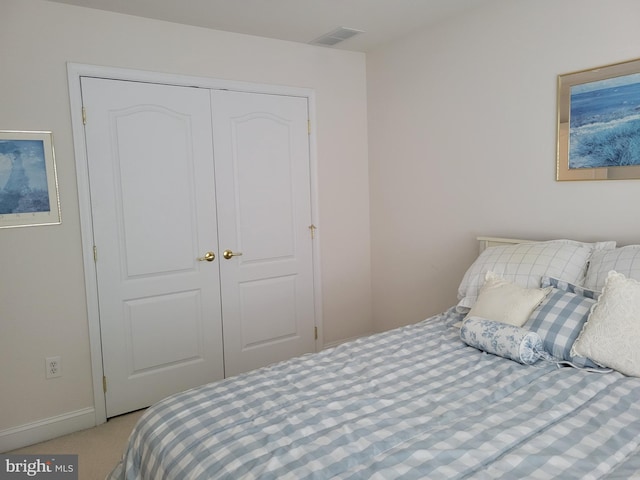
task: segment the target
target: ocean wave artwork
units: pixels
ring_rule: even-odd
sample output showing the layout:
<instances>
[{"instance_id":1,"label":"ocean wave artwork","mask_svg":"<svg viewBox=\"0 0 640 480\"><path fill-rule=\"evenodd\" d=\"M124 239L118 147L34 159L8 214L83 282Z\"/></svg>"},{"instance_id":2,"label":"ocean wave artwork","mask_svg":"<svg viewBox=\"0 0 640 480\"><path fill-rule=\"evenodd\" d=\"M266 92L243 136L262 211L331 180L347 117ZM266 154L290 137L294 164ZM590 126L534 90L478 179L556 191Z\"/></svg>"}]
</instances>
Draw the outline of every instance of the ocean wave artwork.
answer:
<instances>
[{"instance_id":1,"label":"ocean wave artwork","mask_svg":"<svg viewBox=\"0 0 640 480\"><path fill-rule=\"evenodd\" d=\"M570 94L571 99L569 133L569 169L640 165L640 74L632 74L584 84L572 86Z\"/></svg>"}]
</instances>

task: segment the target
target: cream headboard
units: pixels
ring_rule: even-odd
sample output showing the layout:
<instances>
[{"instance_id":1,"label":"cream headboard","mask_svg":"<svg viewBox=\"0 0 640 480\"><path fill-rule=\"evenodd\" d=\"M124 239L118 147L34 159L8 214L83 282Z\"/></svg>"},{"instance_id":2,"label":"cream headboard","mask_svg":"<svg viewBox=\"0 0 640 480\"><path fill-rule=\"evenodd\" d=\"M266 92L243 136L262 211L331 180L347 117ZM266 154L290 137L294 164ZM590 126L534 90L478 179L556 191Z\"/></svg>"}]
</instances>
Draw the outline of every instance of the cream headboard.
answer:
<instances>
[{"instance_id":1,"label":"cream headboard","mask_svg":"<svg viewBox=\"0 0 640 480\"><path fill-rule=\"evenodd\" d=\"M516 239L508 238L494 237L481 236L476 238L479 242L479 253L481 253L488 247L503 245L536 242L532 240Z\"/></svg>"}]
</instances>

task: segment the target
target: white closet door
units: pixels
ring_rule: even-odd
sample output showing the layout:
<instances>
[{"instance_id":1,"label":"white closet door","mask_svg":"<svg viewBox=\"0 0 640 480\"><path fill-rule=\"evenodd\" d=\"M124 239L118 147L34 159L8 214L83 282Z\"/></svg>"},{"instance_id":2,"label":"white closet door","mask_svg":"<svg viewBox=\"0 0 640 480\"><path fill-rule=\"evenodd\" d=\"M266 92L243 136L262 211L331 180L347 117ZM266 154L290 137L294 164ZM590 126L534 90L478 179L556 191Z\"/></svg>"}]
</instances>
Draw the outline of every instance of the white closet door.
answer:
<instances>
[{"instance_id":1,"label":"white closet door","mask_svg":"<svg viewBox=\"0 0 640 480\"><path fill-rule=\"evenodd\" d=\"M310 173L307 98L226 91L212 91L212 105L220 256L226 250L236 255L229 258L220 258L222 292L225 374L229 376L315 350L312 246L310 188Z\"/></svg>"},{"instance_id":2,"label":"white closet door","mask_svg":"<svg viewBox=\"0 0 640 480\"><path fill-rule=\"evenodd\" d=\"M209 90L105 79L82 78L82 94L87 120L85 129L92 205L104 373L107 381L106 402L108 417L147 406L172 393L223 378L219 268L218 258L211 262L200 260L207 252L217 252L216 213Z\"/></svg>"}]
</instances>

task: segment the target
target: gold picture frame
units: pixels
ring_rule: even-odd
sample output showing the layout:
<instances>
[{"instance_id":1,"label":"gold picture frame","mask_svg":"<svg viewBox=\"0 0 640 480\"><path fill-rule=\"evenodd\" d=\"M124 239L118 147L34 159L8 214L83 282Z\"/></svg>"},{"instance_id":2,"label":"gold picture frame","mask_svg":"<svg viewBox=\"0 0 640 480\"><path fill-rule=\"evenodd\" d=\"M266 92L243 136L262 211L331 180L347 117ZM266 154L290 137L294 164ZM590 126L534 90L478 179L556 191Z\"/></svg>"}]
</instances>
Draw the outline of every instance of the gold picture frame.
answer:
<instances>
[{"instance_id":1,"label":"gold picture frame","mask_svg":"<svg viewBox=\"0 0 640 480\"><path fill-rule=\"evenodd\" d=\"M592 69L558 75L557 140L556 181L589 180L640 179L640 59Z\"/></svg>"},{"instance_id":2,"label":"gold picture frame","mask_svg":"<svg viewBox=\"0 0 640 480\"><path fill-rule=\"evenodd\" d=\"M0 130L0 228L7 228L42 225L61 224L61 213L52 132L48 131L22 131Z\"/></svg>"}]
</instances>

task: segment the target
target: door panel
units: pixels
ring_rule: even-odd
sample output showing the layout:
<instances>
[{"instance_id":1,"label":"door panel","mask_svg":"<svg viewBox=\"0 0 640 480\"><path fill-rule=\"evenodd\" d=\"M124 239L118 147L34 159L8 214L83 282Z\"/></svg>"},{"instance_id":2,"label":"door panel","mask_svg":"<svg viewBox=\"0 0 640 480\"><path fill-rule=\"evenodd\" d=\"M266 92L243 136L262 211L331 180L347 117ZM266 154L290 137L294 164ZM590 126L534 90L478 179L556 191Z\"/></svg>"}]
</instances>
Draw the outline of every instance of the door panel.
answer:
<instances>
[{"instance_id":1,"label":"door panel","mask_svg":"<svg viewBox=\"0 0 640 480\"><path fill-rule=\"evenodd\" d=\"M225 375L229 376L315 350L312 245L309 227L311 223L308 109L307 98L225 91L213 91L212 102L220 251L227 249L243 255L220 260L225 353Z\"/></svg>"},{"instance_id":2,"label":"door panel","mask_svg":"<svg viewBox=\"0 0 640 480\"><path fill-rule=\"evenodd\" d=\"M194 237L197 229L197 220L194 214L194 157L189 147L191 128L189 116L158 106L137 106L110 113L110 126L115 134L112 147L116 154L113 159L114 165L116 195L115 199L123 234L121 238L127 277L193 270ZM171 224L171 234L167 236L167 221ZM165 255L170 250L172 255Z\"/></svg>"},{"instance_id":3,"label":"door panel","mask_svg":"<svg viewBox=\"0 0 640 480\"><path fill-rule=\"evenodd\" d=\"M234 177L236 189L236 206L237 234L247 255L240 259L240 263L272 261L286 257L294 259L294 230L295 218L293 214L295 198L293 185L294 165L295 158L290 154L292 125L282 119L268 113L258 112L231 119L233 158ZM226 161L223 157L218 161ZM247 94L237 94L243 97Z\"/></svg>"},{"instance_id":4,"label":"door panel","mask_svg":"<svg viewBox=\"0 0 640 480\"><path fill-rule=\"evenodd\" d=\"M134 376L163 368L170 365L174 366L200 360L204 355L203 346L201 341L202 321L199 311L201 299L199 290L125 301L125 319L127 331L125 340L131 341L126 350L132 354L130 375ZM166 343L169 338L171 343L171 348L157 348L161 344ZM176 322L175 318L180 318L182 322Z\"/></svg>"},{"instance_id":5,"label":"door panel","mask_svg":"<svg viewBox=\"0 0 640 480\"><path fill-rule=\"evenodd\" d=\"M296 299L296 274L282 277L270 278L240 283L239 288L240 322L242 329L242 344L239 348L243 351L253 348L257 348L284 340L295 340L299 335L295 309ZM264 312L269 312L270 323L265 322Z\"/></svg>"},{"instance_id":6,"label":"door panel","mask_svg":"<svg viewBox=\"0 0 640 480\"><path fill-rule=\"evenodd\" d=\"M82 93L87 115L85 130L93 217L94 240L97 248L97 274L104 373L107 378L106 404L108 417L144 407L172 393L223 378L219 262L197 261L207 251L217 251L216 212L209 90L91 78L82 78Z\"/></svg>"}]
</instances>

